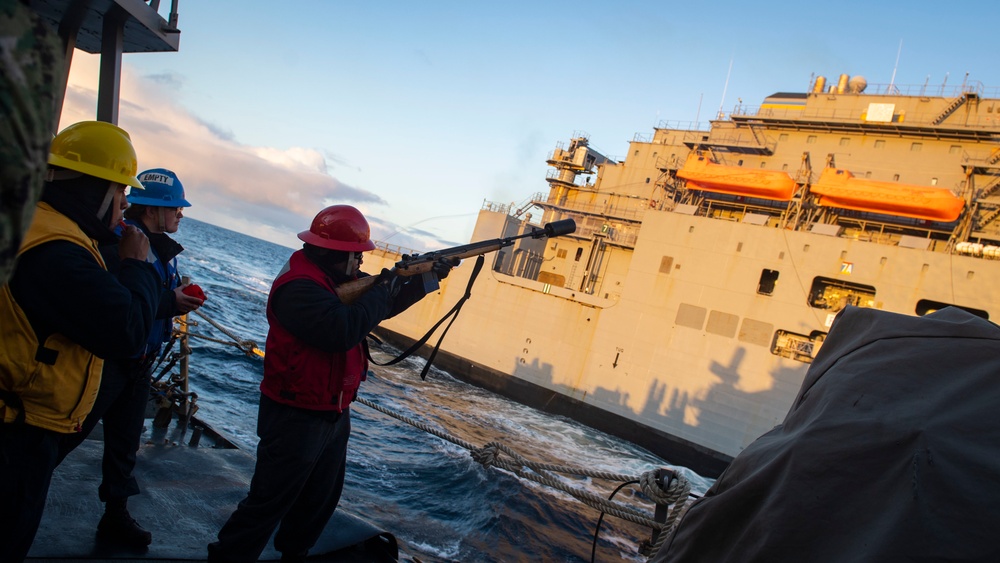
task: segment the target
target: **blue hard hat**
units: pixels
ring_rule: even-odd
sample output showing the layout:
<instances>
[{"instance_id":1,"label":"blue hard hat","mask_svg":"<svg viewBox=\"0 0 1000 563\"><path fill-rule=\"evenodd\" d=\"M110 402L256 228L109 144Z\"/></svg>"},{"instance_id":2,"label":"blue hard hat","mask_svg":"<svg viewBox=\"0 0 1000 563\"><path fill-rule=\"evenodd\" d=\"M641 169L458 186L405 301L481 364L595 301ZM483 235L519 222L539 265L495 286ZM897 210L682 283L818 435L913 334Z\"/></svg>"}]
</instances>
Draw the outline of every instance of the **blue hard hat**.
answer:
<instances>
[{"instance_id":1,"label":"blue hard hat","mask_svg":"<svg viewBox=\"0 0 1000 563\"><path fill-rule=\"evenodd\" d=\"M133 191L127 197L128 203L156 207L190 207L191 203L186 200L183 187L175 173L166 169L158 168L144 171L137 176L139 180L145 188L143 191Z\"/></svg>"}]
</instances>

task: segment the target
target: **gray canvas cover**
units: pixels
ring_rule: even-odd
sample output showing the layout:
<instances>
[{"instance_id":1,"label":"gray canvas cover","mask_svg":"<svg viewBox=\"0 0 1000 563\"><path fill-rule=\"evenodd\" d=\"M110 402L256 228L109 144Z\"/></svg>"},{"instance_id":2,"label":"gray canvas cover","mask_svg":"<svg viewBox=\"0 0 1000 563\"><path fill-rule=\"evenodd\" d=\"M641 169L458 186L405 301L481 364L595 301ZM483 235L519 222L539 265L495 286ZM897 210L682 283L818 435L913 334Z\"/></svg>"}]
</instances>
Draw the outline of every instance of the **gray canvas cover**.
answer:
<instances>
[{"instance_id":1,"label":"gray canvas cover","mask_svg":"<svg viewBox=\"0 0 1000 563\"><path fill-rule=\"evenodd\" d=\"M957 308L946 308L925 317L914 317L849 306L837 317L782 425L760 437L739 454L702 499L692 504L672 536L652 560L661 562L717 562L1000 561L1000 327Z\"/></svg>"}]
</instances>

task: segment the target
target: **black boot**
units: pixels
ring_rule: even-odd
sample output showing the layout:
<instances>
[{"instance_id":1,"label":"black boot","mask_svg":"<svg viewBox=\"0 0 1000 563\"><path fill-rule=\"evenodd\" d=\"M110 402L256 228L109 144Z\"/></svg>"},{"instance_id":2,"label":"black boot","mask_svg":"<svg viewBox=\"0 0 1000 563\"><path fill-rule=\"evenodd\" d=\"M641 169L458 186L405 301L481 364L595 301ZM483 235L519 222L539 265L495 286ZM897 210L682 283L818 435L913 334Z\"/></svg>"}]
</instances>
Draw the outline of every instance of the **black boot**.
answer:
<instances>
[{"instance_id":1,"label":"black boot","mask_svg":"<svg viewBox=\"0 0 1000 563\"><path fill-rule=\"evenodd\" d=\"M98 537L103 540L120 545L132 547L147 547L151 542L151 533L140 526L131 516L126 507L127 498L109 500L106 504L105 512L98 525Z\"/></svg>"}]
</instances>

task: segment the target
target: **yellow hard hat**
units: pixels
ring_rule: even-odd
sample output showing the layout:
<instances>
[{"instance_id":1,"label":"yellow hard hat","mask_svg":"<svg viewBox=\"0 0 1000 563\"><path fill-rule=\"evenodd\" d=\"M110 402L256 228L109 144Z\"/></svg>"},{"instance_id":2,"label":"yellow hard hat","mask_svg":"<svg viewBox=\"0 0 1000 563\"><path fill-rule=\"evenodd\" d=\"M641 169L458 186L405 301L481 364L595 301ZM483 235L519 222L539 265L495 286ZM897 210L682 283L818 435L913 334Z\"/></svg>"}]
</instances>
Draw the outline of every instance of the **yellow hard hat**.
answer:
<instances>
[{"instance_id":1,"label":"yellow hard hat","mask_svg":"<svg viewBox=\"0 0 1000 563\"><path fill-rule=\"evenodd\" d=\"M50 145L49 164L107 180L131 186L137 189L145 189L137 177L137 156L127 132L113 124L99 121L84 121L70 125L57 134Z\"/></svg>"}]
</instances>

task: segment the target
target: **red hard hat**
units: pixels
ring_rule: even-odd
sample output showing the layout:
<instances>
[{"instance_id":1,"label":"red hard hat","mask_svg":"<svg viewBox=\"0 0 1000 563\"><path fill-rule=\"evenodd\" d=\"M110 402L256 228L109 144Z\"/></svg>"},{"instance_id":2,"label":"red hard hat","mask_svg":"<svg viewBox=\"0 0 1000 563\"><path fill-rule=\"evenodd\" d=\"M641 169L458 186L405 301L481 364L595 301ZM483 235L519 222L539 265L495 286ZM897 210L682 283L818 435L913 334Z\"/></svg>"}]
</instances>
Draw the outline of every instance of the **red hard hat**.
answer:
<instances>
[{"instance_id":1,"label":"red hard hat","mask_svg":"<svg viewBox=\"0 0 1000 563\"><path fill-rule=\"evenodd\" d=\"M334 205L321 210L313 220L309 230L298 233L298 238L309 244L328 249L353 252L374 250L375 246L370 239L370 226L360 211L350 205Z\"/></svg>"}]
</instances>

